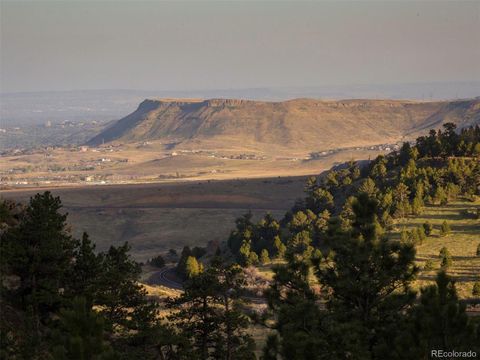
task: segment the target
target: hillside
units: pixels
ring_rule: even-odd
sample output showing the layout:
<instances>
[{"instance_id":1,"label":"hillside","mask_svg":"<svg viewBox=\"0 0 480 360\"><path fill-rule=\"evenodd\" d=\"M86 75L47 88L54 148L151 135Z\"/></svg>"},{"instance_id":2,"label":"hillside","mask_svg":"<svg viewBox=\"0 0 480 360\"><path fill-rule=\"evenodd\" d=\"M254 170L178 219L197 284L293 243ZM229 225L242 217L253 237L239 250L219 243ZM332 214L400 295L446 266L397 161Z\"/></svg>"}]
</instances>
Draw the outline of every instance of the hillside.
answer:
<instances>
[{"instance_id":1,"label":"hillside","mask_svg":"<svg viewBox=\"0 0 480 360\"><path fill-rule=\"evenodd\" d=\"M172 99L146 100L141 103L136 111L116 122L89 141L88 145L97 145L110 142L134 142L158 140L175 146L180 144L184 147L193 146L200 147L209 145L219 148L238 146L246 148L264 148L272 145L299 150L314 150L353 146L361 146L400 141L404 137L413 138L427 129L440 127L444 122L455 122L461 127L480 122L480 98L468 100L429 102L386 100L352 100L330 101L307 99L298 99L280 102L270 102L228 99L213 99L209 100L191 99Z\"/></svg>"}]
</instances>

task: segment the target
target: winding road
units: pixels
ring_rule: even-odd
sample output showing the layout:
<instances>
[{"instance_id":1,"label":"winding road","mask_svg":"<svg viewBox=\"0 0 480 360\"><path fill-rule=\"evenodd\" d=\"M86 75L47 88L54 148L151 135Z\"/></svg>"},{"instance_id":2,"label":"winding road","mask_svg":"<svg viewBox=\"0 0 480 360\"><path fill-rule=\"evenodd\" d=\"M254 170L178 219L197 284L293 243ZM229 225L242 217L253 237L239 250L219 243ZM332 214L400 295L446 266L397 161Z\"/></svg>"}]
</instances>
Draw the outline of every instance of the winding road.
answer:
<instances>
[{"instance_id":1,"label":"winding road","mask_svg":"<svg viewBox=\"0 0 480 360\"><path fill-rule=\"evenodd\" d=\"M178 279L175 273L175 268L172 266L165 266L165 267L151 274L149 278L147 279L147 283L151 285L160 285L172 289L179 290L183 290L183 285ZM242 296L243 299L255 304L266 304L266 299L262 297L246 296Z\"/></svg>"}]
</instances>

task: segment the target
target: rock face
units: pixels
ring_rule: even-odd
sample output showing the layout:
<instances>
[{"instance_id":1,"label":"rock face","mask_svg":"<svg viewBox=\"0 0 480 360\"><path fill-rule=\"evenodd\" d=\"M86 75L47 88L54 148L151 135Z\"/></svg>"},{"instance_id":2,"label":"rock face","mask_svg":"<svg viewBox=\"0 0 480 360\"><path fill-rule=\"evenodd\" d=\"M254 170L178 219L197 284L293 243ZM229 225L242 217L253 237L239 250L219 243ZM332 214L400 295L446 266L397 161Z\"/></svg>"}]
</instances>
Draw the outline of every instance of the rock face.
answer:
<instances>
[{"instance_id":1,"label":"rock face","mask_svg":"<svg viewBox=\"0 0 480 360\"><path fill-rule=\"evenodd\" d=\"M455 122L461 127L480 123L480 98L470 100L429 102L382 100L355 100L327 101L308 99L298 99L280 102L268 102L233 99L161 99L157 100L147 99L140 104L136 111L116 122L89 141L88 145L97 145L114 141L121 142L133 142L157 140L173 141L184 144L194 143L198 146L207 141L226 146L266 146L273 145L287 148L308 149L316 149L366 145L390 142L416 136L431 128L437 128L446 122Z\"/></svg>"}]
</instances>

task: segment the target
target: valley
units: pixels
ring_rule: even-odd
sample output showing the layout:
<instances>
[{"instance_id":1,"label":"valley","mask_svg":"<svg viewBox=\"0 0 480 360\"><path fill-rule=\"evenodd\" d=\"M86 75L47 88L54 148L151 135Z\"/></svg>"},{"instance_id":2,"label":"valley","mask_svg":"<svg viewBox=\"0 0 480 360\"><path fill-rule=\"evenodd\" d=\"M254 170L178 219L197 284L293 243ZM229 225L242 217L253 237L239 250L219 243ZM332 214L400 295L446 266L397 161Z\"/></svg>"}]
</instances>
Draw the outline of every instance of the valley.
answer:
<instances>
[{"instance_id":1,"label":"valley","mask_svg":"<svg viewBox=\"0 0 480 360\"><path fill-rule=\"evenodd\" d=\"M166 252L172 248L179 251L185 246L205 246L210 240L220 243L226 240L235 223L235 219L249 211L253 213L256 220L268 212L280 219L297 199L302 196L306 178L300 176L288 178L281 177L257 179L187 182L156 184L85 186L58 188L42 188L2 191L1 197L16 201L26 203L31 195L49 189L54 196L60 196L65 211L69 213L69 223L75 236L80 237L85 230L96 243L99 251L107 250L110 245L121 245L127 240L132 247L132 255L139 261L146 261L157 254Z\"/></svg>"}]
</instances>

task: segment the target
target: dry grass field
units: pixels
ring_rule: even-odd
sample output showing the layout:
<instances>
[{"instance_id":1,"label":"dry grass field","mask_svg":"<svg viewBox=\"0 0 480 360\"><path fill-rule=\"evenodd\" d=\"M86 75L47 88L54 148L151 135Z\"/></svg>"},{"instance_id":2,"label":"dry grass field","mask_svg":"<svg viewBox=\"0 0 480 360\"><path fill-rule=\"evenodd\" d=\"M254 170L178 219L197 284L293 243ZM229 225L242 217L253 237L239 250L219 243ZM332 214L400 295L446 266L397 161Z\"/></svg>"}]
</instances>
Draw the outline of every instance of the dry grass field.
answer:
<instances>
[{"instance_id":1,"label":"dry grass field","mask_svg":"<svg viewBox=\"0 0 480 360\"><path fill-rule=\"evenodd\" d=\"M258 219L268 211L278 219L289 209L297 198L302 196L305 177L284 178L277 177L260 179L213 181L183 182L156 184L88 186L49 189L56 196L60 196L66 210L69 214L69 222L75 235L79 236L84 231L88 232L96 243L98 250L105 250L111 245L118 245L126 241L131 244L133 256L140 261L144 261L159 253L167 251L171 248L181 250L184 245L205 246L210 240L225 241L235 225L235 219L250 210L254 215L254 219ZM0 196L22 202L27 202L30 196L46 189L3 191Z\"/></svg>"},{"instance_id":2,"label":"dry grass field","mask_svg":"<svg viewBox=\"0 0 480 360\"><path fill-rule=\"evenodd\" d=\"M47 149L30 153L12 153L4 155L0 158L0 188L6 188L77 185L151 183L191 180L194 181L211 179L218 180L241 178L253 178L279 176L297 176L320 173L334 165L353 159L369 159L387 151L381 147L330 149L314 159L308 151L297 149L286 150L277 146L265 146L260 148L230 147L218 143L204 144L208 148L182 147L171 150L168 144L157 141L146 144L126 144L116 147L84 148L67 149L63 148ZM318 148L312 148L312 152L322 151Z\"/></svg>"}]
</instances>

